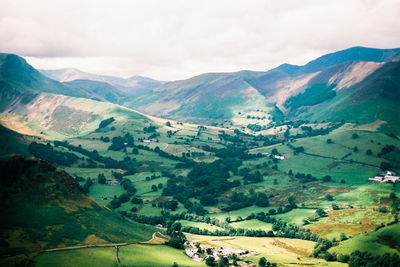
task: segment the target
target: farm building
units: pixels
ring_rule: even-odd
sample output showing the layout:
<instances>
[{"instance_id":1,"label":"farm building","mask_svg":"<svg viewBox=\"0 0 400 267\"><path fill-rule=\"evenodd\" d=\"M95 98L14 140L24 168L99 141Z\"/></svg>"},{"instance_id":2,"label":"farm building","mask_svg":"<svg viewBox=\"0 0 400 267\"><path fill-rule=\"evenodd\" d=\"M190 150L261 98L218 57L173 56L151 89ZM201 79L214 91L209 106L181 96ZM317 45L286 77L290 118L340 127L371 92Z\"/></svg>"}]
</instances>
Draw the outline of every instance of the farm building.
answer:
<instances>
[{"instance_id":1,"label":"farm building","mask_svg":"<svg viewBox=\"0 0 400 267\"><path fill-rule=\"evenodd\" d=\"M263 155L270 158L274 158L280 160L284 160L285 158L284 156L269 154L271 153L262 153L262 155Z\"/></svg>"},{"instance_id":2,"label":"farm building","mask_svg":"<svg viewBox=\"0 0 400 267\"><path fill-rule=\"evenodd\" d=\"M394 182L400 181L400 177L394 175L396 174L390 171L386 171L385 175L383 176L376 176L372 178L369 178L369 180L374 181L381 183L391 182L396 183Z\"/></svg>"},{"instance_id":3,"label":"farm building","mask_svg":"<svg viewBox=\"0 0 400 267\"><path fill-rule=\"evenodd\" d=\"M118 180L114 179L110 181L108 181L109 186L110 185L113 186L119 186L120 184L120 182Z\"/></svg>"}]
</instances>

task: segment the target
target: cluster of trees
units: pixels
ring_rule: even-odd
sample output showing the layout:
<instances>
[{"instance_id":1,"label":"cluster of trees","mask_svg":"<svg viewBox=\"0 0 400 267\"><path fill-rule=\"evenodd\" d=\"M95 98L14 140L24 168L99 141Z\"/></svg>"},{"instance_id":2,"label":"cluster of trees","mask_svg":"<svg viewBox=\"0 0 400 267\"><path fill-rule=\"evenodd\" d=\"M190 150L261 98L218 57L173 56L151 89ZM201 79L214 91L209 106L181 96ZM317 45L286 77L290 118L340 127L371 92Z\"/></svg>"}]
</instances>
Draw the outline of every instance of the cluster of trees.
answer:
<instances>
[{"instance_id":1,"label":"cluster of trees","mask_svg":"<svg viewBox=\"0 0 400 267\"><path fill-rule=\"evenodd\" d=\"M331 126L329 126L325 128L314 129L310 126L301 126L300 128L303 132L290 137L296 138L309 137L321 135L326 135L330 133L332 131L342 126L344 124L342 123L337 123L333 124L332 122Z\"/></svg>"},{"instance_id":2,"label":"cluster of trees","mask_svg":"<svg viewBox=\"0 0 400 267\"><path fill-rule=\"evenodd\" d=\"M28 147L29 152L36 157L44 160L52 164L68 166L78 161L79 157L73 153L65 152L58 151L53 148L49 142L45 145L40 143L32 142Z\"/></svg>"},{"instance_id":3,"label":"cluster of trees","mask_svg":"<svg viewBox=\"0 0 400 267\"><path fill-rule=\"evenodd\" d=\"M396 254L392 254L386 253L382 255L378 256L374 256L370 253L365 251L363 252L357 250L353 252L349 255L343 254L338 255L329 253L327 250L333 246L337 245L337 241L332 242L326 239L318 239L317 243L313 251L313 256L316 257L322 258L328 261L337 261L345 263L348 263L349 267L362 267L385 266L400 266L400 257Z\"/></svg>"},{"instance_id":4,"label":"cluster of trees","mask_svg":"<svg viewBox=\"0 0 400 267\"><path fill-rule=\"evenodd\" d=\"M90 188L93 184L93 180L90 178L88 178L85 183L83 187L83 191L87 194L90 192Z\"/></svg>"},{"instance_id":5,"label":"cluster of trees","mask_svg":"<svg viewBox=\"0 0 400 267\"><path fill-rule=\"evenodd\" d=\"M202 205L216 205L218 202L218 196L233 187L241 185L239 181L230 182L228 179L230 178L230 171L237 168L242 164L241 160L233 158L222 158L222 159L209 163L194 163L192 170L188 173L186 178L180 177L169 177L166 185L163 189L163 195L168 196L172 196L183 204L190 198L196 197Z\"/></svg>"},{"instance_id":6,"label":"cluster of trees","mask_svg":"<svg viewBox=\"0 0 400 267\"><path fill-rule=\"evenodd\" d=\"M368 252L361 252L357 250L353 252L349 255L338 255L337 260L341 262L348 263L350 267L367 267L380 266L384 267L388 266L400 266L400 257L396 254L392 254L386 253L382 255L378 256L374 256Z\"/></svg>"},{"instance_id":7,"label":"cluster of trees","mask_svg":"<svg viewBox=\"0 0 400 267\"><path fill-rule=\"evenodd\" d=\"M101 174L98 174L98 183L101 184L106 184L107 181L105 176L102 172Z\"/></svg>"},{"instance_id":8,"label":"cluster of trees","mask_svg":"<svg viewBox=\"0 0 400 267\"><path fill-rule=\"evenodd\" d=\"M130 179L124 178L121 182L121 186L125 189L128 195L131 196L135 194L137 190L133 184Z\"/></svg>"},{"instance_id":9,"label":"cluster of trees","mask_svg":"<svg viewBox=\"0 0 400 267\"><path fill-rule=\"evenodd\" d=\"M249 129L256 132L261 131L263 129L261 125L255 124L248 124L247 127Z\"/></svg>"},{"instance_id":10,"label":"cluster of trees","mask_svg":"<svg viewBox=\"0 0 400 267\"><path fill-rule=\"evenodd\" d=\"M188 213L196 214L202 216L208 213L206 209L205 209L201 203L197 202L192 203L190 200L186 200L184 204L184 206L188 211Z\"/></svg>"},{"instance_id":11,"label":"cluster of trees","mask_svg":"<svg viewBox=\"0 0 400 267\"><path fill-rule=\"evenodd\" d=\"M184 244L186 241L187 240L185 236L182 232L182 228L181 223L177 222L175 222L167 228L167 234L170 235L170 239L166 242L166 245L170 246L175 248L182 249L184 248Z\"/></svg>"},{"instance_id":12,"label":"cluster of trees","mask_svg":"<svg viewBox=\"0 0 400 267\"><path fill-rule=\"evenodd\" d=\"M112 201L110 202L108 206L112 209L120 208L121 204L125 203L129 201L130 197L127 193L124 193L119 196L120 197L114 196L114 197Z\"/></svg>"},{"instance_id":13,"label":"cluster of trees","mask_svg":"<svg viewBox=\"0 0 400 267\"><path fill-rule=\"evenodd\" d=\"M75 146L70 144L66 141L54 141L54 144L56 147L59 146L65 147L72 151L75 151L80 153L91 158L96 161L103 163L105 168L116 169L122 169L127 171L126 175L128 175L136 173L136 167L140 165L136 162L136 159L132 159L129 157L125 157L123 161L118 161L110 157L105 157L100 155L97 150L90 151L85 149L80 145L79 146Z\"/></svg>"},{"instance_id":14,"label":"cluster of trees","mask_svg":"<svg viewBox=\"0 0 400 267\"><path fill-rule=\"evenodd\" d=\"M243 168L239 170L239 173L242 177L243 175L243 180L247 183L255 183L263 181L263 176L259 171L251 172L250 168Z\"/></svg>"},{"instance_id":15,"label":"cluster of trees","mask_svg":"<svg viewBox=\"0 0 400 267\"><path fill-rule=\"evenodd\" d=\"M119 136L113 137L111 141L112 141L111 145L108 148L108 150L118 151L127 147L134 147L134 140L132 136L128 133L126 133L123 137Z\"/></svg>"},{"instance_id":16,"label":"cluster of trees","mask_svg":"<svg viewBox=\"0 0 400 267\"><path fill-rule=\"evenodd\" d=\"M148 127L144 127L143 130L144 133L155 133L157 128L156 126L151 125Z\"/></svg>"},{"instance_id":17,"label":"cluster of trees","mask_svg":"<svg viewBox=\"0 0 400 267\"><path fill-rule=\"evenodd\" d=\"M149 151L155 152L156 153L161 157L167 158L173 160L180 161L185 164L178 166L177 167L189 168L196 163L190 159L186 157L182 157L176 156L172 154L166 152L162 150L157 146L153 149L148 146L140 145L135 145L135 148L144 150Z\"/></svg>"},{"instance_id":18,"label":"cluster of trees","mask_svg":"<svg viewBox=\"0 0 400 267\"><path fill-rule=\"evenodd\" d=\"M158 203L158 207L171 210L171 211L175 211L176 210L178 206L178 202L174 200L169 201L159 202Z\"/></svg>"},{"instance_id":19,"label":"cluster of trees","mask_svg":"<svg viewBox=\"0 0 400 267\"><path fill-rule=\"evenodd\" d=\"M310 182L318 180L317 179L317 178L312 176L311 174L297 173L295 174L295 178L299 179L301 183L306 183Z\"/></svg>"},{"instance_id":20,"label":"cluster of trees","mask_svg":"<svg viewBox=\"0 0 400 267\"><path fill-rule=\"evenodd\" d=\"M385 145L377 155L379 156L377 157L382 157L382 156L387 154L395 150L397 148L393 145Z\"/></svg>"},{"instance_id":21,"label":"cluster of trees","mask_svg":"<svg viewBox=\"0 0 400 267\"><path fill-rule=\"evenodd\" d=\"M243 194L245 193L241 193L235 192L231 195L229 205L222 208L222 210L226 211L230 211L250 206L255 205L261 207L265 207L269 206L268 196L264 193L251 193L248 195Z\"/></svg>"},{"instance_id":22,"label":"cluster of trees","mask_svg":"<svg viewBox=\"0 0 400 267\"><path fill-rule=\"evenodd\" d=\"M99 129L107 127L108 125L115 121L114 117L111 117L107 119L101 121L99 125Z\"/></svg>"}]
</instances>

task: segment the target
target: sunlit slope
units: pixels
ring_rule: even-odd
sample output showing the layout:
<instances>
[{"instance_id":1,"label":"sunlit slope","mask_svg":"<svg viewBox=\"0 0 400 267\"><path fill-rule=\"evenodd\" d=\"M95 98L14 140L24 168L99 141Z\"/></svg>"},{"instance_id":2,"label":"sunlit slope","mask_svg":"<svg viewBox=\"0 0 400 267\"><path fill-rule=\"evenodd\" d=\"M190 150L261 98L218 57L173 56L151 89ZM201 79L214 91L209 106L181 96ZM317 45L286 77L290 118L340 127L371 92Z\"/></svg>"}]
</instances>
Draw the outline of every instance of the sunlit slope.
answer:
<instances>
[{"instance_id":1,"label":"sunlit slope","mask_svg":"<svg viewBox=\"0 0 400 267\"><path fill-rule=\"evenodd\" d=\"M11 104L5 111L9 116L5 118L3 117L3 121L15 120L15 124L7 125L15 131L21 131L21 124L26 126L35 132L53 139L62 139L86 134L95 130L99 127L99 123L104 119L112 117L117 121L121 121L136 120L139 125L145 120L149 120L146 117L126 108L110 103L96 101L84 98L77 98L60 95L48 94L43 93L35 95L30 99L26 99L23 95ZM12 125L17 125L13 129Z\"/></svg>"},{"instance_id":2,"label":"sunlit slope","mask_svg":"<svg viewBox=\"0 0 400 267\"><path fill-rule=\"evenodd\" d=\"M348 88L336 91L336 96L319 105L313 107L304 108L292 114L294 116L311 120L341 121L342 120L363 123L370 123L379 120L386 122L382 129L392 132L400 132L399 124L400 112L398 105L400 102L400 62L390 62L385 64L360 82Z\"/></svg>"}]
</instances>

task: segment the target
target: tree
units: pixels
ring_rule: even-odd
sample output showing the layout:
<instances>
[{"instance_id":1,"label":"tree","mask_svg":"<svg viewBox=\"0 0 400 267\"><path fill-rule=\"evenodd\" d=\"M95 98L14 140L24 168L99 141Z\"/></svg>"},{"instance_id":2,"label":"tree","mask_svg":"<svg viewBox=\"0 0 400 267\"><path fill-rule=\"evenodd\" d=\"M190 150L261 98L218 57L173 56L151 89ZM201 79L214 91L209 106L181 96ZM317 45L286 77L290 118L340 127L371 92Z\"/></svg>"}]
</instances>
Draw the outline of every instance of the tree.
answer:
<instances>
[{"instance_id":1,"label":"tree","mask_svg":"<svg viewBox=\"0 0 400 267\"><path fill-rule=\"evenodd\" d=\"M175 261L172 266L173 267L178 267L179 266Z\"/></svg>"},{"instance_id":2,"label":"tree","mask_svg":"<svg viewBox=\"0 0 400 267\"><path fill-rule=\"evenodd\" d=\"M340 236L340 240L343 241L348 239L346 235L343 233L341 233Z\"/></svg>"},{"instance_id":3,"label":"tree","mask_svg":"<svg viewBox=\"0 0 400 267\"><path fill-rule=\"evenodd\" d=\"M369 149L366 151L366 155L372 155L372 151L373 150Z\"/></svg>"},{"instance_id":4,"label":"tree","mask_svg":"<svg viewBox=\"0 0 400 267\"><path fill-rule=\"evenodd\" d=\"M152 185L151 189L152 187L152 191L156 192L158 189L156 185Z\"/></svg>"},{"instance_id":5,"label":"tree","mask_svg":"<svg viewBox=\"0 0 400 267\"><path fill-rule=\"evenodd\" d=\"M391 169L391 165L389 163L385 162L381 162L380 167L382 170L390 170Z\"/></svg>"},{"instance_id":6,"label":"tree","mask_svg":"<svg viewBox=\"0 0 400 267\"><path fill-rule=\"evenodd\" d=\"M105 184L106 182L106 178L104 174L102 173L98 175L98 183L101 184Z\"/></svg>"},{"instance_id":7,"label":"tree","mask_svg":"<svg viewBox=\"0 0 400 267\"><path fill-rule=\"evenodd\" d=\"M88 178L83 187L84 192L87 194L89 193L89 189L90 187L93 183L92 179Z\"/></svg>"},{"instance_id":8,"label":"tree","mask_svg":"<svg viewBox=\"0 0 400 267\"><path fill-rule=\"evenodd\" d=\"M359 136L357 133L353 133L352 135L352 139L356 139L360 137Z\"/></svg>"},{"instance_id":9,"label":"tree","mask_svg":"<svg viewBox=\"0 0 400 267\"><path fill-rule=\"evenodd\" d=\"M208 258L207 256L206 263L208 266L214 266L215 265L215 261L214 257L210 256Z\"/></svg>"},{"instance_id":10,"label":"tree","mask_svg":"<svg viewBox=\"0 0 400 267\"><path fill-rule=\"evenodd\" d=\"M331 182L332 178L331 180L331 176L327 175L328 176L324 176L322 180L324 182Z\"/></svg>"},{"instance_id":11,"label":"tree","mask_svg":"<svg viewBox=\"0 0 400 267\"><path fill-rule=\"evenodd\" d=\"M119 208L121 205L120 199L115 196L114 198L110 203L110 207L113 209Z\"/></svg>"},{"instance_id":12,"label":"tree","mask_svg":"<svg viewBox=\"0 0 400 267\"><path fill-rule=\"evenodd\" d=\"M297 204L295 202L295 198L294 196L290 196L288 199L289 206L292 208L297 208Z\"/></svg>"},{"instance_id":13,"label":"tree","mask_svg":"<svg viewBox=\"0 0 400 267\"><path fill-rule=\"evenodd\" d=\"M226 257L222 257L219 262L218 265L220 267L228 267L229 265L229 259Z\"/></svg>"},{"instance_id":14,"label":"tree","mask_svg":"<svg viewBox=\"0 0 400 267\"><path fill-rule=\"evenodd\" d=\"M267 263L267 261L265 257L262 257L260 258L258 263L260 267L265 267Z\"/></svg>"},{"instance_id":15,"label":"tree","mask_svg":"<svg viewBox=\"0 0 400 267\"><path fill-rule=\"evenodd\" d=\"M327 139L327 143L330 144L334 143L333 142L332 139Z\"/></svg>"},{"instance_id":16,"label":"tree","mask_svg":"<svg viewBox=\"0 0 400 267\"><path fill-rule=\"evenodd\" d=\"M130 199L128 194L125 193L121 195L120 194L119 199L121 203L125 203L129 201L129 199Z\"/></svg>"},{"instance_id":17,"label":"tree","mask_svg":"<svg viewBox=\"0 0 400 267\"><path fill-rule=\"evenodd\" d=\"M287 140L290 136L290 127L287 127L287 129L284 134L284 136Z\"/></svg>"},{"instance_id":18,"label":"tree","mask_svg":"<svg viewBox=\"0 0 400 267\"><path fill-rule=\"evenodd\" d=\"M326 217L327 215L327 213L321 208L320 208L316 210L316 215L320 217Z\"/></svg>"},{"instance_id":19,"label":"tree","mask_svg":"<svg viewBox=\"0 0 400 267\"><path fill-rule=\"evenodd\" d=\"M332 196L333 195L327 194L325 198L327 199L325 200L332 201L334 200Z\"/></svg>"},{"instance_id":20,"label":"tree","mask_svg":"<svg viewBox=\"0 0 400 267\"><path fill-rule=\"evenodd\" d=\"M166 124L166 126L171 127L171 125L170 121L167 121Z\"/></svg>"}]
</instances>

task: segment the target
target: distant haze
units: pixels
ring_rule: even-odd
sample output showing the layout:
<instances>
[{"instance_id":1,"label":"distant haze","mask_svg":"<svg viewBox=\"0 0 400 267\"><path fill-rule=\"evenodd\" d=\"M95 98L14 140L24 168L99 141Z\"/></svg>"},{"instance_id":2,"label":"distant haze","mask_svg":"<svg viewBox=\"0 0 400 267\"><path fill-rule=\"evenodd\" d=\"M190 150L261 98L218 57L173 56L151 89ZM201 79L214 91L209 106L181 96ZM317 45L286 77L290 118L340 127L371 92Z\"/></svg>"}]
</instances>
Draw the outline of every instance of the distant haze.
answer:
<instances>
[{"instance_id":1,"label":"distant haze","mask_svg":"<svg viewBox=\"0 0 400 267\"><path fill-rule=\"evenodd\" d=\"M325 1L317 0L270 1L266 0L170 1L83 1L71 0L67 1L45 0L32 1L0 0L0 52L15 53L25 57L34 67L42 69L52 69L74 67L87 72L125 77L135 75L146 76L161 80L182 79L205 72L226 72L244 69L257 70L266 70L286 62L293 64L303 64L321 55L354 46L362 46L384 48L400 47L400 1L350 0Z\"/></svg>"}]
</instances>

